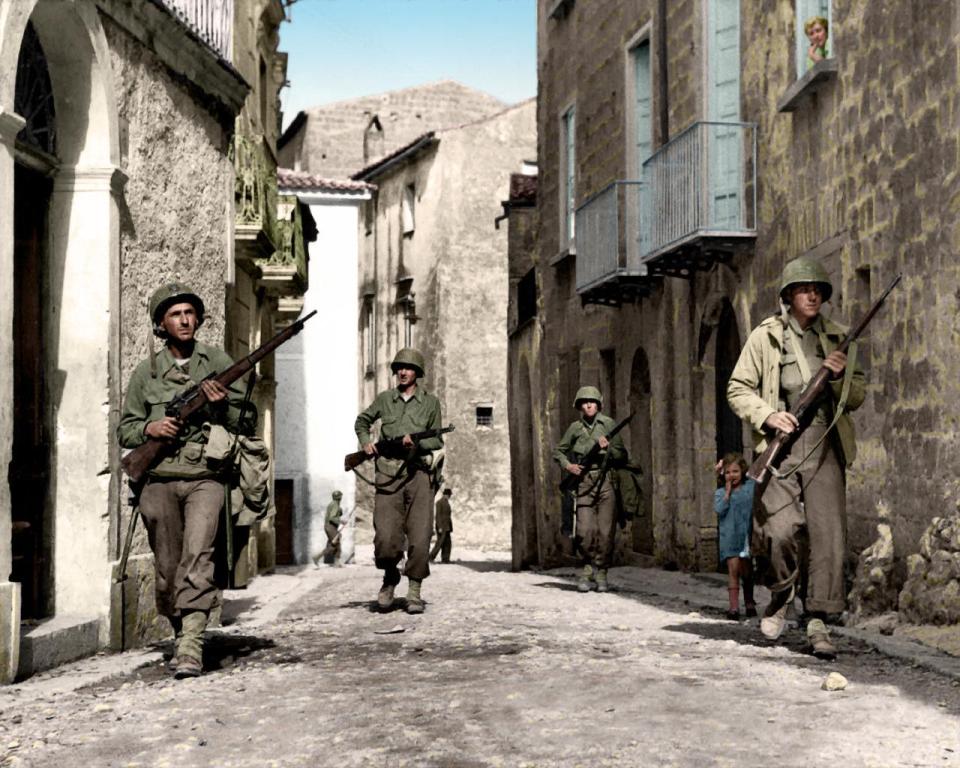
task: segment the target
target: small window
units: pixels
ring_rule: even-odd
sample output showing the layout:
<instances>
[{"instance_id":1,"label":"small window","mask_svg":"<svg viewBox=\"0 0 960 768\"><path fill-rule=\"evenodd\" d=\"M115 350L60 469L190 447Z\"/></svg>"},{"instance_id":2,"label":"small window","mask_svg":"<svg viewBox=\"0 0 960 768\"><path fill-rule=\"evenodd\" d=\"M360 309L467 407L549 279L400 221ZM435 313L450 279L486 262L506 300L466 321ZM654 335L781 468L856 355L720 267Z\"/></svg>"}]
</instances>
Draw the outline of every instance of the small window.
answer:
<instances>
[{"instance_id":1,"label":"small window","mask_svg":"<svg viewBox=\"0 0 960 768\"><path fill-rule=\"evenodd\" d=\"M517 284L517 324L521 325L537 315L537 296L536 275L535 268L531 268Z\"/></svg>"},{"instance_id":2,"label":"small window","mask_svg":"<svg viewBox=\"0 0 960 768\"><path fill-rule=\"evenodd\" d=\"M560 149L561 163L560 171L561 207L562 214L561 221L561 249L574 251L575 225L576 173L575 138L575 107L570 107L563 115L561 119L561 145Z\"/></svg>"},{"instance_id":3,"label":"small window","mask_svg":"<svg viewBox=\"0 0 960 768\"><path fill-rule=\"evenodd\" d=\"M832 0L796 0L796 40L797 78L800 78L820 60L832 58L834 54L832 27Z\"/></svg>"},{"instance_id":4,"label":"small window","mask_svg":"<svg viewBox=\"0 0 960 768\"><path fill-rule=\"evenodd\" d=\"M363 350L367 373L375 371L376 357L376 348L374 302L374 296L365 296L363 307L363 340L364 350Z\"/></svg>"},{"instance_id":5,"label":"small window","mask_svg":"<svg viewBox=\"0 0 960 768\"><path fill-rule=\"evenodd\" d=\"M415 228L415 184L409 184L404 188L401 205L402 231L405 236L413 233Z\"/></svg>"},{"instance_id":6,"label":"small window","mask_svg":"<svg viewBox=\"0 0 960 768\"><path fill-rule=\"evenodd\" d=\"M477 426L484 426L488 427L493 425L493 405L476 406L476 422Z\"/></svg>"}]
</instances>

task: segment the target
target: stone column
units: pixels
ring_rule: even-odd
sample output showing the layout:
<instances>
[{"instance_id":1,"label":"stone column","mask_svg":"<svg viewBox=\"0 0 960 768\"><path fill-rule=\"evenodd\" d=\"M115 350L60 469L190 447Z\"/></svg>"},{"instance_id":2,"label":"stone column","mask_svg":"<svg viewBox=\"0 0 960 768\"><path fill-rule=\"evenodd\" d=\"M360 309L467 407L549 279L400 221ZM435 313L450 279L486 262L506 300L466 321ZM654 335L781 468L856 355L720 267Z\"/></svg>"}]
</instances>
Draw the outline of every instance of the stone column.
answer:
<instances>
[{"instance_id":1,"label":"stone column","mask_svg":"<svg viewBox=\"0 0 960 768\"><path fill-rule=\"evenodd\" d=\"M14 189L15 137L25 124L23 118L0 107L0 216L0 277L0 333L0 400L0 467L7 467L11 459L13 427L13 324L14 212ZM11 499L8 482L0 482L0 683L12 682L18 669L19 657L21 596L19 583L9 581L12 565Z\"/></svg>"}]
</instances>

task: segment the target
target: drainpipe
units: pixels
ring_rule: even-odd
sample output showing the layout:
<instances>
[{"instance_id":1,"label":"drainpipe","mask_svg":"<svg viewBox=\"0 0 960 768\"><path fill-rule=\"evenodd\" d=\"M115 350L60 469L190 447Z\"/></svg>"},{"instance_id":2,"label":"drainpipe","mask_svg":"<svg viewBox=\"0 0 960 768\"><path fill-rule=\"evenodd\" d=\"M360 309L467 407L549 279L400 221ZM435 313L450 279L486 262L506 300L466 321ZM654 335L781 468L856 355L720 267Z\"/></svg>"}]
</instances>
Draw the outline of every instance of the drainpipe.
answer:
<instances>
[{"instance_id":1,"label":"drainpipe","mask_svg":"<svg viewBox=\"0 0 960 768\"><path fill-rule=\"evenodd\" d=\"M659 76L658 91L658 103L659 107L658 122L660 145L665 144L669 139L668 79L667 52L667 0L657 0L656 15L656 26L657 56Z\"/></svg>"}]
</instances>

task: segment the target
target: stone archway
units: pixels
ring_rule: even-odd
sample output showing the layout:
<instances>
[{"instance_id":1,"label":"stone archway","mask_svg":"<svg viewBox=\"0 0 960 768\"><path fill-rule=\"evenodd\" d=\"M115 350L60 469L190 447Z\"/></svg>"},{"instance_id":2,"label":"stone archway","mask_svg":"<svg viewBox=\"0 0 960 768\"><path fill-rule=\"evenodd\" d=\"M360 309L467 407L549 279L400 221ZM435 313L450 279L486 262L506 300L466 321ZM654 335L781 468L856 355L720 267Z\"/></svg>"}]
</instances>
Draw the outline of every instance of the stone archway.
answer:
<instances>
[{"instance_id":1,"label":"stone archway","mask_svg":"<svg viewBox=\"0 0 960 768\"><path fill-rule=\"evenodd\" d=\"M118 124L108 45L92 0L23 0L0 17L0 275L0 324L14 328L17 259L14 238L15 212L36 201L36 191L15 183L15 168L28 168L46 178L50 191L43 232L39 291L42 301L37 321L43 345L39 361L43 379L43 418L51 436L44 459L50 473L44 511L43 547L48 554L41 614L70 614L101 621L100 638L106 637L104 621L110 608L109 561L114 552L119 477L108 471L117 464L112 429L118 398L119 219L115 197L124 176L119 170ZM20 134L26 122L15 108L17 61L29 25L45 55L55 114L56 153L39 161ZM19 584L6 581L12 565L12 509L9 483L0 483L0 599L0 678L9 679L18 666ZM0 466L7 466L11 457L15 407L8 400L0 405ZM0 391L14 391L14 344L7 334L0 334Z\"/></svg>"},{"instance_id":2,"label":"stone archway","mask_svg":"<svg viewBox=\"0 0 960 768\"><path fill-rule=\"evenodd\" d=\"M726 388L741 351L740 339L736 317L732 306L728 300L724 300L722 304L716 334L715 363L715 417L717 459L730 452L743 453L743 428L740 420L728 405L726 394Z\"/></svg>"}]
</instances>

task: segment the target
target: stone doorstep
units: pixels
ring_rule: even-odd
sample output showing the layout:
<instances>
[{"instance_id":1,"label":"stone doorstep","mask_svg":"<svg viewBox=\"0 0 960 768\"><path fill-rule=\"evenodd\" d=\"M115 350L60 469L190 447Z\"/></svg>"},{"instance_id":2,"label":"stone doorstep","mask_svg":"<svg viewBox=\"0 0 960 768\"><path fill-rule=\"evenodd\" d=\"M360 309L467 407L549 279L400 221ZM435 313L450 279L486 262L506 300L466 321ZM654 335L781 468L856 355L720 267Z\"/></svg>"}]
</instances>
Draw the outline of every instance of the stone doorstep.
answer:
<instances>
[{"instance_id":1,"label":"stone doorstep","mask_svg":"<svg viewBox=\"0 0 960 768\"><path fill-rule=\"evenodd\" d=\"M55 616L33 627L22 623L18 672L17 677L21 679L83 657L97 654L99 647L100 619L77 616Z\"/></svg>"}]
</instances>

